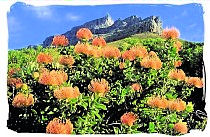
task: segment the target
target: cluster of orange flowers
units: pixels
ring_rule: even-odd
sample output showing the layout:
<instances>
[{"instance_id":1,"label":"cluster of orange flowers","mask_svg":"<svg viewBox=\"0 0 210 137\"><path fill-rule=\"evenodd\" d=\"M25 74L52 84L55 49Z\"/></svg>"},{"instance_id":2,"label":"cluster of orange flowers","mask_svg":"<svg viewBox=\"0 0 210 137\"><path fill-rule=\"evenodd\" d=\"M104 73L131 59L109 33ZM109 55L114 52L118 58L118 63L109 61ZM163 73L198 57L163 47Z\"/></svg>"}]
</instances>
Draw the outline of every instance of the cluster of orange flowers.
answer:
<instances>
[{"instance_id":1,"label":"cluster of orange flowers","mask_svg":"<svg viewBox=\"0 0 210 137\"><path fill-rule=\"evenodd\" d=\"M164 38L169 39L175 39L179 38L180 34L179 30L177 28L173 27L171 28L167 28L163 30L162 35Z\"/></svg>"},{"instance_id":2,"label":"cluster of orange flowers","mask_svg":"<svg viewBox=\"0 0 210 137\"><path fill-rule=\"evenodd\" d=\"M92 40L92 45L100 47L102 47L106 46L106 42L103 37L97 37Z\"/></svg>"},{"instance_id":3,"label":"cluster of orange flowers","mask_svg":"<svg viewBox=\"0 0 210 137\"><path fill-rule=\"evenodd\" d=\"M121 123L128 126L132 126L137 119L137 117L134 113L130 112L126 113L125 113L121 116L120 120L121 118Z\"/></svg>"},{"instance_id":4,"label":"cluster of orange flowers","mask_svg":"<svg viewBox=\"0 0 210 137\"><path fill-rule=\"evenodd\" d=\"M142 91L142 87L139 83L135 83L131 85L131 88L135 91Z\"/></svg>"},{"instance_id":5,"label":"cluster of orange flowers","mask_svg":"<svg viewBox=\"0 0 210 137\"><path fill-rule=\"evenodd\" d=\"M162 63L158 56L157 56L155 52L151 51L150 51L148 55L143 58L140 63L141 66L145 68L150 68L159 70L157 69L161 69L162 65Z\"/></svg>"},{"instance_id":6,"label":"cluster of orange flowers","mask_svg":"<svg viewBox=\"0 0 210 137\"><path fill-rule=\"evenodd\" d=\"M146 48L141 46L135 46L133 47L129 50L125 51L122 55L122 58L125 59L132 61L136 59L136 57L140 57L141 58L145 57L148 53Z\"/></svg>"},{"instance_id":7,"label":"cluster of orange flowers","mask_svg":"<svg viewBox=\"0 0 210 137\"><path fill-rule=\"evenodd\" d=\"M50 71L46 70L42 72L39 77L39 83L46 85L54 85L52 86L60 85L67 81L68 80L68 76L67 73L66 73L63 71L56 71L54 70Z\"/></svg>"},{"instance_id":8,"label":"cluster of orange flowers","mask_svg":"<svg viewBox=\"0 0 210 137\"><path fill-rule=\"evenodd\" d=\"M198 88L202 88L203 86L203 80L201 78L195 77L187 77L186 76L185 81L188 85L194 86Z\"/></svg>"},{"instance_id":9,"label":"cluster of orange flowers","mask_svg":"<svg viewBox=\"0 0 210 137\"><path fill-rule=\"evenodd\" d=\"M63 122L59 119L58 118L54 118L53 120L49 122L46 128L46 133L55 134L71 134L73 131L73 125L70 120L67 119L65 122Z\"/></svg>"},{"instance_id":10,"label":"cluster of orange flowers","mask_svg":"<svg viewBox=\"0 0 210 137\"><path fill-rule=\"evenodd\" d=\"M74 58L70 55L62 55L64 56L60 56L59 61L60 64L69 66L69 67L73 65L75 61L74 62Z\"/></svg>"},{"instance_id":11,"label":"cluster of orange flowers","mask_svg":"<svg viewBox=\"0 0 210 137\"><path fill-rule=\"evenodd\" d=\"M179 122L174 125L174 130L182 134L186 134L188 131L187 124L184 122Z\"/></svg>"},{"instance_id":12,"label":"cluster of orange flowers","mask_svg":"<svg viewBox=\"0 0 210 137\"><path fill-rule=\"evenodd\" d=\"M100 93L98 94L103 95L110 90L109 84L108 81L107 81L104 79L99 80L101 79L93 79L95 80L91 80L91 82L88 86L88 89L93 92L96 93Z\"/></svg>"},{"instance_id":13,"label":"cluster of orange flowers","mask_svg":"<svg viewBox=\"0 0 210 137\"><path fill-rule=\"evenodd\" d=\"M43 63L48 64L53 62L53 57L50 55L46 53L39 53L37 57L37 62L39 63Z\"/></svg>"},{"instance_id":14,"label":"cluster of orange flowers","mask_svg":"<svg viewBox=\"0 0 210 137\"><path fill-rule=\"evenodd\" d=\"M182 61L180 60L176 61L174 63L175 68L176 67L180 67L182 65Z\"/></svg>"},{"instance_id":15,"label":"cluster of orange flowers","mask_svg":"<svg viewBox=\"0 0 210 137\"><path fill-rule=\"evenodd\" d=\"M87 28L82 28L78 30L76 34L76 37L81 40L90 40L93 36L92 32Z\"/></svg>"},{"instance_id":16,"label":"cluster of orange flowers","mask_svg":"<svg viewBox=\"0 0 210 137\"><path fill-rule=\"evenodd\" d=\"M120 58L121 54L119 49L117 47L111 46L107 46L103 48L102 49L102 53L105 58Z\"/></svg>"},{"instance_id":17,"label":"cluster of orange flowers","mask_svg":"<svg viewBox=\"0 0 210 137\"><path fill-rule=\"evenodd\" d=\"M54 91L54 97L58 99L66 99L71 98L69 99L77 98L80 94L79 88L77 87L63 87Z\"/></svg>"},{"instance_id":18,"label":"cluster of orange flowers","mask_svg":"<svg viewBox=\"0 0 210 137\"><path fill-rule=\"evenodd\" d=\"M63 35L56 35L58 36L54 36L52 43L52 45L57 46L55 47L62 46L67 46L69 43L68 39Z\"/></svg>"},{"instance_id":19,"label":"cluster of orange flowers","mask_svg":"<svg viewBox=\"0 0 210 137\"><path fill-rule=\"evenodd\" d=\"M14 107L18 107L18 108L22 107L26 107L30 106L34 104L34 99L32 94L25 95L25 94L19 92L14 98L12 104Z\"/></svg>"},{"instance_id":20,"label":"cluster of orange flowers","mask_svg":"<svg viewBox=\"0 0 210 137\"><path fill-rule=\"evenodd\" d=\"M183 80L181 81L185 80L186 75L185 74L183 70L181 69L174 69L170 71L168 75L169 78L176 80Z\"/></svg>"},{"instance_id":21,"label":"cluster of orange flowers","mask_svg":"<svg viewBox=\"0 0 210 137\"><path fill-rule=\"evenodd\" d=\"M168 108L170 110L174 110L178 112L183 111L186 109L186 102L182 101L181 99L169 100L168 100L163 97L162 98L158 96L156 97L150 97L148 100L147 104L152 107L158 107L156 108L166 109Z\"/></svg>"},{"instance_id":22,"label":"cluster of orange flowers","mask_svg":"<svg viewBox=\"0 0 210 137\"><path fill-rule=\"evenodd\" d=\"M15 86L17 89L22 87L23 83L21 79L19 78L8 78L7 84L11 86Z\"/></svg>"}]
</instances>

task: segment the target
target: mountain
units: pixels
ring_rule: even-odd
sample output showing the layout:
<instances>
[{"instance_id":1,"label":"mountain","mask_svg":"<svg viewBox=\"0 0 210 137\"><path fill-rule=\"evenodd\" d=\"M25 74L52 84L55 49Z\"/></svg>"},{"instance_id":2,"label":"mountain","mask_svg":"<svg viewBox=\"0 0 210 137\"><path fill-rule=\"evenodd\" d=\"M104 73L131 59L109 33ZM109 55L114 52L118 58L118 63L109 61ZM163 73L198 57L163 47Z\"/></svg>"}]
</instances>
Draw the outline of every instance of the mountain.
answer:
<instances>
[{"instance_id":1,"label":"mountain","mask_svg":"<svg viewBox=\"0 0 210 137\"><path fill-rule=\"evenodd\" d=\"M144 19L141 19L141 18L134 15L127 18L123 20L119 19L115 21L113 21L113 20L109 14L105 15L107 16L101 18L90 21L79 26L73 27L71 30L64 33L61 35L65 35L68 39L71 45L75 45L78 41L76 37L76 32L81 28L87 28L91 30L94 35L99 36L103 36L107 42L110 42L122 39L138 33L149 32L160 34L162 31L162 22L159 17L155 16L151 16ZM48 36L43 42L43 46L46 47L50 45L51 45L54 36Z\"/></svg>"}]
</instances>

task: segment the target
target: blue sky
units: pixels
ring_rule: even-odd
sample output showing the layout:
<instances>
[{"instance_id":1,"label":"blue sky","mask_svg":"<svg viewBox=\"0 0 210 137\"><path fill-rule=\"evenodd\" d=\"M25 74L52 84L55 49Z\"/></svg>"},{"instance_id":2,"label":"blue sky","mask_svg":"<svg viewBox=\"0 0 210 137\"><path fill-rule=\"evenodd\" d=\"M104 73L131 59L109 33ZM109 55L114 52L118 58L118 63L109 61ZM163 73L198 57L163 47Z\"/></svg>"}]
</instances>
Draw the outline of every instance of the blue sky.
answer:
<instances>
[{"instance_id":1,"label":"blue sky","mask_svg":"<svg viewBox=\"0 0 210 137\"><path fill-rule=\"evenodd\" d=\"M57 34L63 33L69 30L73 27L84 23L91 20L105 16L108 12L112 17L114 21L119 18L123 19L127 17L132 15L136 15L140 17L145 18L152 15L159 16L163 22L163 28L168 27L174 26L180 30L181 34L181 38L186 40L198 42L203 42L204 38L204 29L203 14L203 10L202 6L197 4L177 5L148 5L144 4L132 5L112 5L90 6L47 6L37 7L29 5L22 3L17 3L11 6L10 12L8 12L8 18L9 40L9 49L16 49L32 45L40 44L44 41L46 37Z\"/></svg>"}]
</instances>

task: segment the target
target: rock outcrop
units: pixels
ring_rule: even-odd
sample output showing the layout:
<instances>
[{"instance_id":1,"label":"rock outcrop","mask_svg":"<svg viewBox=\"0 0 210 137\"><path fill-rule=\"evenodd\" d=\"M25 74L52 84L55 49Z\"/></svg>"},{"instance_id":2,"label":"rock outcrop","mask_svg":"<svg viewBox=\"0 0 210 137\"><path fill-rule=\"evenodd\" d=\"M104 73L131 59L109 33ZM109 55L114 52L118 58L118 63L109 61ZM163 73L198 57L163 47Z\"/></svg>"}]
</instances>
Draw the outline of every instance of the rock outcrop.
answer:
<instances>
[{"instance_id":1,"label":"rock outcrop","mask_svg":"<svg viewBox=\"0 0 210 137\"><path fill-rule=\"evenodd\" d=\"M107 42L111 42L117 40L125 38L138 33L149 32L160 34L162 31L162 22L159 17L155 16L151 16L144 19L142 19L139 17L135 16L131 16L123 20L119 19L115 21L113 21L111 17L108 13L105 17L94 20L86 23L80 26L73 27L70 31L68 31L61 35L65 35L68 39L71 45L75 45L78 41L76 37L76 32L81 28L89 28L95 36L103 36ZM42 45L45 47L51 45L54 36L49 36L51 37L46 38Z\"/></svg>"}]
</instances>

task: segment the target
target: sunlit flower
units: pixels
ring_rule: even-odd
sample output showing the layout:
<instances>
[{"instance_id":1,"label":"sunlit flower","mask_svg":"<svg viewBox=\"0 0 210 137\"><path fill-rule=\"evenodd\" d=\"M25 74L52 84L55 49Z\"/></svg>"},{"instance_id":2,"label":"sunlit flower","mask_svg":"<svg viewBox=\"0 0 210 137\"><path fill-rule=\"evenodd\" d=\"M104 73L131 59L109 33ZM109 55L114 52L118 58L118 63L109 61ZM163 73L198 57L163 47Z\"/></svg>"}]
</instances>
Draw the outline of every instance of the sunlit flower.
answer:
<instances>
[{"instance_id":1,"label":"sunlit flower","mask_svg":"<svg viewBox=\"0 0 210 137\"><path fill-rule=\"evenodd\" d=\"M180 60L176 61L174 63L175 68L176 67L180 67L182 65L182 61Z\"/></svg>"},{"instance_id":2,"label":"sunlit flower","mask_svg":"<svg viewBox=\"0 0 210 137\"><path fill-rule=\"evenodd\" d=\"M39 63L43 63L47 64L52 63L53 59L54 58L50 55L46 53L39 53L37 57L37 62Z\"/></svg>"},{"instance_id":3,"label":"sunlit flower","mask_svg":"<svg viewBox=\"0 0 210 137\"><path fill-rule=\"evenodd\" d=\"M126 51L122 53L122 58L126 60L132 61L135 60L136 56L134 51L132 50L133 51L129 50L126 50Z\"/></svg>"},{"instance_id":4,"label":"sunlit flower","mask_svg":"<svg viewBox=\"0 0 210 137\"><path fill-rule=\"evenodd\" d=\"M92 45L102 47L106 46L106 42L103 37L97 37L92 40Z\"/></svg>"},{"instance_id":5,"label":"sunlit flower","mask_svg":"<svg viewBox=\"0 0 210 137\"><path fill-rule=\"evenodd\" d=\"M107 81L104 79L98 80L100 79L93 79L95 80L91 80L91 82L88 86L88 89L93 92L95 93L99 93L99 94L103 95L110 90L109 84L108 81Z\"/></svg>"},{"instance_id":6,"label":"sunlit flower","mask_svg":"<svg viewBox=\"0 0 210 137\"><path fill-rule=\"evenodd\" d=\"M201 78L197 77L187 77L185 80L185 82L189 85L194 86L198 88L202 88L203 86L203 80Z\"/></svg>"},{"instance_id":7,"label":"sunlit flower","mask_svg":"<svg viewBox=\"0 0 210 137\"><path fill-rule=\"evenodd\" d=\"M76 37L81 40L88 40L92 38L93 36L92 32L87 28L82 28L78 30L76 34Z\"/></svg>"},{"instance_id":8,"label":"sunlit flower","mask_svg":"<svg viewBox=\"0 0 210 137\"><path fill-rule=\"evenodd\" d=\"M66 73L62 71L57 71L54 70L50 71L43 71L40 75L39 79L39 83L46 85L55 85L53 86L57 85L60 85L67 81L68 77L67 73Z\"/></svg>"},{"instance_id":9,"label":"sunlit flower","mask_svg":"<svg viewBox=\"0 0 210 137\"><path fill-rule=\"evenodd\" d=\"M185 76L186 78L184 71L180 69L174 69L170 71L168 75L169 77L169 78L177 80L185 80Z\"/></svg>"},{"instance_id":10,"label":"sunlit flower","mask_svg":"<svg viewBox=\"0 0 210 137\"><path fill-rule=\"evenodd\" d=\"M106 47L102 48L102 52L104 57L109 58L119 58L121 55L120 51L117 47L111 46L104 46Z\"/></svg>"},{"instance_id":11,"label":"sunlit flower","mask_svg":"<svg viewBox=\"0 0 210 137\"><path fill-rule=\"evenodd\" d=\"M55 47L62 46L67 46L69 43L68 39L63 35L56 35L58 36L54 36L52 43L52 45L57 46Z\"/></svg>"},{"instance_id":12,"label":"sunlit flower","mask_svg":"<svg viewBox=\"0 0 210 137\"><path fill-rule=\"evenodd\" d=\"M186 102L184 102L184 101L180 99L175 99L177 100L169 100L169 102L168 106L169 110L174 110L178 112L183 111L186 109Z\"/></svg>"},{"instance_id":13,"label":"sunlit flower","mask_svg":"<svg viewBox=\"0 0 210 137\"><path fill-rule=\"evenodd\" d=\"M148 105L152 107L158 107L156 108L166 109L168 106L168 100L162 97L163 98L159 97L150 97L147 102Z\"/></svg>"},{"instance_id":14,"label":"sunlit flower","mask_svg":"<svg viewBox=\"0 0 210 137\"><path fill-rule=\"evenodd\" d=\"M81 43L77 43L79 44L75 45L74 52L78 54L86 54L90 51L88 49L89 45Z\"/></svg>"},{"instance_id":15,"label":"sunlit flower","mask_svg":"<svg viewBox=\"0 0 210 137\"><path fill-rule=\"evenodd\" d=\"M175 124L174 125L174 130L182 134L186 134L188 131L187 124L184 122L179 122Z\"/></svg>"},{"instance_id":16,"label":"sunlit flower","mask_svg":"<svg viewBox=\"0 0 210 137\"><path fill-rule=\"evenodd\" d=\"M59 61L59 63L63 65L72 66L74 63L75 62L74 59L71 55L62 55L64 56L60 56Z\"/></svg>"},{"instance_id":17,"label":"sunlit flower","mask_svg":"<svg viewBox=\"0 0 210 137\"><path fill-rule=\"evenodd\" d=\"M77 87L62 87L62 88L55 90L54 93L55 98L60 99L77 98L80 94L79 88Z\"/></svg>"},{"instance_id":18,"label":"sunlit flower","mask_svg":"<svg viewBox=\"0 0 210 137\"><path fill-rule=\"evenodd\" d=\"M175 39L179 38L180 34L179 30L177 28L173 27L171 28L167 28L163 30L162 35L164 38L169 39Z\"/></svg>"},{"instance_id":19,"label":"sunlit flower","mask_svg":"<svg viewBox=\"0 0 210 137\"><path fill-rule=\"evenodd\" d=\"M34 104L34 99L32 94L25 95L25 94L19 92L14 98L12 104L14 107L18 107L18 108L22 107L26 107L30 106Z\"/></svg>"},{"instance_id":20,"label":"sunlit flower","mask_svg":"<svg viewBox=\"0 0 210 137\"><path fill-rule=\"evenodd\" d=\"M125 63L124 62L120 62L119 67L120 69L124 69L125 67Z\"/></svg>"},{"instance_id":21,"label":"sunlit flower","mask_svg":"<svg viewBox=\"0 0 210 137\"><path fill-rule=\"evenodd\" d=\"M148 55L141 60L140 65L145 68L150 68L159 70L157 69L161 69L162 65L162 63L158 56L157 56L155 52L151 51Z\"/></svg>"},{"instance_id":22,"label":"sunlit flower","mask_svg":"<svg viewBox=\"0 0 210 137\"><path fill-rule=\"evenodd\" d=\"M71 134L73 131L73 125L70 120L67 119L65 122L63 122L59 119L58 118L54 118L53 120L49 122L46 128L46 133L55 134Z\"/></svg>"},{"instance_id":23,"label":"sunlit flower","mask_svg":"<svg viewBox=\"0 0 210 137\"><path fill-rule=\"evenodd\" d=\"M34 72L33 74L33 78L37 79L39 76L39 72Z\"/></svg>"},{"instance_id":24,"label":"sunlit flower","mask_svg":"<svg viewBox=\"0 0 210 137\"><path fill-rule=\"evenodd\" d=\"M102 56L102 50L100 48L93 46L89 46L89 51L87 55L89 55L97 58Z\"/></svg>"},{"instance_id":25,"label":"sunlit flower","mask_svg":"<svg viewBox=\"0 0 210 137\"><path fill-rule=\"evenodd\" d=\"M177 40L174 44L175 49L176 47L177 52L182 50L182 43L181 42Z\"/></svg>"},{"instance_id":26,"label":"sunlit flower","mask_svg":"<svg viewBox=\"0 0 210 137\"><path fill-rule=\"evenodd\" d=\"M13 86L17 88L17 89L22 87L23 83L21 79L19 78L8 78L7 84L10 86Z\"/></svg>"},{"instance_id":27,"label":"sunlit flower","mask_svg":"<svg viewBox=\"0 0 210 137\"><path fill-rule=\"evenodd\" d=\"M137 57L143 58L143 57L147 56L148 53L146 48L142 46L135 46L131 48L130 51L134 53L133 54Z\"/></svg>"},{"instance_id":28,"label":"sunlit flower","mask_svg":"<svg viewBox=\"0 0 210 137\"><path fill-rule=\"evenodd\" d=\"M135 83L131 85L131 88L135 91L142 91L142 87L139 83Z\"/></svg>"},{"instance_id":29,"label":"sunlit flower","mask_svg":"<svg viewBox=\"0 0 210 137\"><path fill-rule=\"evenodd\" d=\"M125 125L132 126L137 119L137 117L134 113L130 112L126 113L125 113L121 116L120 120L121 118L121 123Z\"/></svg>"}]
</instances>

